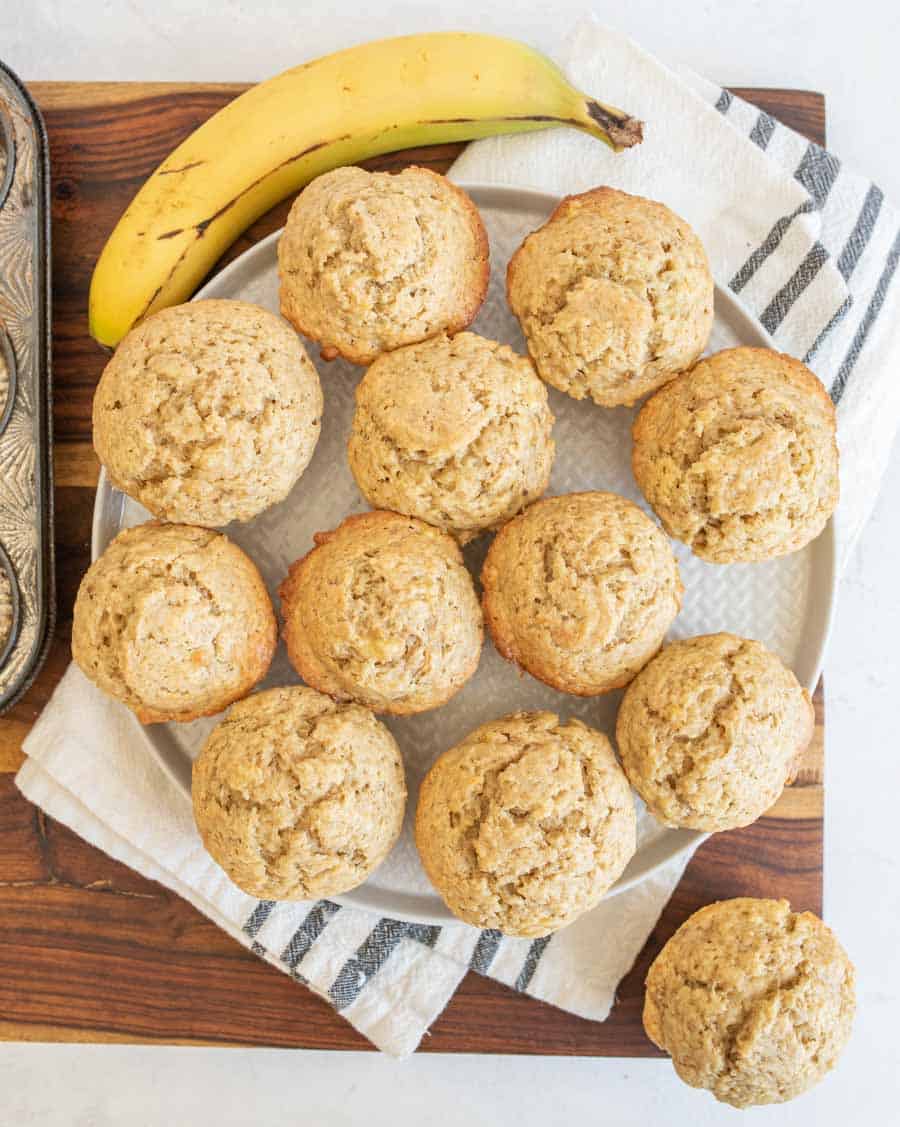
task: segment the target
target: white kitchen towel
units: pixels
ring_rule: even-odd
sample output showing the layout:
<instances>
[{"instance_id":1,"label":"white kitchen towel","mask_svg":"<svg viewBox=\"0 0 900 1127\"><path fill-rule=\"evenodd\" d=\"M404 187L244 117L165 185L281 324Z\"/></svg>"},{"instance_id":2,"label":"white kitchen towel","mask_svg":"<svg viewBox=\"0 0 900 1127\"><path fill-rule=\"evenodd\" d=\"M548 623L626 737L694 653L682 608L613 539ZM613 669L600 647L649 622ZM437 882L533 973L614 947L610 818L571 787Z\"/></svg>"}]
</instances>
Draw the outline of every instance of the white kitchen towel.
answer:
<instances>
[{"instance_id":1,"label":"white kitchen towel","mask_svg":"<svg viewBox=\"0 0 900 1127\"><path fill-rule=\"evenodd\" d=\"M627 41L586 19L572 35L561 61L576 84L632 111L647 122L644 145L617 156L589 138L564 130L478 142L467 149L452 171L459 180L518 184L563 194L606 183L665 201L690 220L707 246L717 279L730 285L786 351L808 360L838 403L843 489L837 524L842 563L872 507L900 413L898 294L891 282L900 253L899 218L874 185L842 168L836 157L687 71L672 71ZM618 983L635 959L684 869L682 859L548 939L518 940L464 926L433 927L378 918L328 901L305 904L260 903L240 892L208 858L194 829L188 802L150 757L130 716L71 667L26 742L28 760L16 779L25 796L106 852L179 893L256 953L325 997L376 1046L397 1057L412 1053L469 966L528 994L597 1021L607 1017Z\"/></svg>"}]
</instances>

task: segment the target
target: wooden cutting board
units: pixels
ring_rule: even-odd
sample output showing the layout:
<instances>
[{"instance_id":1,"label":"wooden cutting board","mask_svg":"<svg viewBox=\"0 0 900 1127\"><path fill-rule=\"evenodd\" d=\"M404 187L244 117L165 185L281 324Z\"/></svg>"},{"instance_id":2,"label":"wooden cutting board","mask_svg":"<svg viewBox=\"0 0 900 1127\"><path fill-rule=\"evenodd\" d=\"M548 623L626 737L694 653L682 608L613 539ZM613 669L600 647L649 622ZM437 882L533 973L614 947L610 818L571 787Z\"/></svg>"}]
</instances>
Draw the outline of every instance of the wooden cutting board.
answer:
<instances>
[{"instance_id":1,"label":"wooden cutting board","mask_svg":"<svg viewBox=\"0 0 900 1127\"><path fill-rule=\"evenodd\" d=\"M45 668L25 698L0 721L0 1040L143 1042L361 1049L372 1047L323 1001L245 950L177 896L106 857L22 799L13 783L24 738L70 660L71 615L77 585L90 560L91 513L98 468L90 443L90 401L106 357L87 333L86 310L90 273L105 239L141 182L186 134L243 88L235 85L106 84L33 83L30 88L46 117L52 161L56 541L59 608L56 638ZM620 986L617 1004L606 1023L591 1023L527 998L471 972L422 1045L424 1051L657 1056L641 1029L642 983L649 963L672 932L693 910L710 901L741 895L788 897L795 908L821 911L823 824L823 711L821 685L816 694L817 732L797 780L768 815L748 829L715 836L698 851L634 968ZM815 141L824 143L824 100L819 94L785 90L736 91ZM412 160L444 172L463 146L449 145L376 159L367 167L396 168ZM284 222L285 204L253 226L230 253L231 258Z\"/></svg>"}]
</instances>

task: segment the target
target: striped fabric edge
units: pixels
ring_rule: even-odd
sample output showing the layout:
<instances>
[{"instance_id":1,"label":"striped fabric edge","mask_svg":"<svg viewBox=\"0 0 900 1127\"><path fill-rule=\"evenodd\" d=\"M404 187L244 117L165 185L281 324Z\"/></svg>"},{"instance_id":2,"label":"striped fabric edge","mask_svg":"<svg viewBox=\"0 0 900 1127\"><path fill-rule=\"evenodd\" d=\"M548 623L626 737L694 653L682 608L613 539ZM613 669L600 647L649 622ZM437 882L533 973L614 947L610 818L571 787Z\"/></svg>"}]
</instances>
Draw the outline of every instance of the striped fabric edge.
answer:
<instances>
[{"instance_id":1,"label":"striped fabric edge","mask_svg":"<svg viewBox=\"0 0 900 1127\"><path fill-rule=\"evenodd\" d=\"M831 361L824 380L835 405L839 405L851 376L880 315L900 259L900 224L895 228L890 244L873 238L884 206L884 194L878 186L859 177L855 178L868 186L851 230L833 262L849 291L836 310L829 312L803 357L807 364L822 354L824 343L837 334L838 328L846 329L849 337L836 362ZM795 212L778 220L762 244L753 250L728 284L739 295L764 261L777 250L785 233L800 213L821 212L824 230L834 221L829 211L829 198L842 169L838 158L821 146L808 141L799 164L789 170L808 193L809 201ZM776 332L795 303L800 299L818 272L831 257L822 239L815 242L802 263L780 291L772 295L766 306L752 310L771 334ZM777 133L798 135L763 111L757 111L751 129L745 130L748 104L725 90L715 96L714 107L757 146L768 151ZM861 301L851 282L863 255L881 252L883 265L874 288Z\"/></svg>"},{"instance_id":2,"label":"striped fabric edge","mask_svg":"<svg viewBox=\"0 0 900 1127\"><path fill-rule=\"evenodd\" d=\"M365 938L344 961L330 985L315 984L318 993L324 994L339 1013L353 1005L366 987L386 964L403 940L410 940L433 951L445 930L438 926L400 921L385 917L375 921ZM289 937L276 951L259 940L279 905L276 901L263 900L256 904L241 927L253 951L305 985L312 985L304 972L303 963L317 942L325 936L330 923L343 909L339 904L326 900L315 902L292 926ZM489 977L494 959L505 938L498 930L486 929L478 932L467 961L467 968ZM522 955L515 980L509 984L518 992L526 992L552 936L532 940ZM454 944L444 956L458 961L460 944ZM475 929L459 929L468 932Z\"/></svg>"}]
</instances>

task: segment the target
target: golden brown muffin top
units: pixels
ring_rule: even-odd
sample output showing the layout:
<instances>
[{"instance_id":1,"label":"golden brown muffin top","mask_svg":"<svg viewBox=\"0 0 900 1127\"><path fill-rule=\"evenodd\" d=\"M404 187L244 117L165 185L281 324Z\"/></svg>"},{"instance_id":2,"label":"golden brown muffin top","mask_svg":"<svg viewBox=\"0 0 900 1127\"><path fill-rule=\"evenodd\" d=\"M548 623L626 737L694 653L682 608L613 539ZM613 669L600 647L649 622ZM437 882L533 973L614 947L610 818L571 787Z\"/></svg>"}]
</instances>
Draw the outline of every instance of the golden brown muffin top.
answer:
<instances>
[{"instance_id":1,"label":"golden brown muffin top","mask_svg":"<svg viewBox=\"0 0 900 1127\"><path fill-rule=\"evenodd\" d=\"M689 545L696 555L715 563L763 561L798 550L819 535L836 506L840 489L835 409L821 382L805 365L791 357L768 349L739 347L712 354L657 393L644 405L634 424L633 470L640 488L669 533Z\"/></svg>"},{"instance_id":2,"label":"golden brown muffin top","mask_svg":"<svg viewBox=\"0 0 900 1127\"><path fill-rule=\"evenodd\" d=\"M617 717L616 736L622 764L630 781L657 819L667 825L718 832L746 825L760 817L778 799L798 756L808 745L815 722L810 695L778 658L759 642L722 633L695 637L668 645L630 682Z\"/></svg>"},{"instance_id":3,"label":"golden brown muffin top","mask_svg":"<svg viewBox=\"0 0 900 1127\"><path fill-rule=\"evenodd\" d=\"M696 360L707 343L713 323L713 282L703 245L688 224L665 205L607 187L565 198L543 226L526 238L507 266L508 304L520 322L538 372L544 380L577 399L589 397L602 406L630 404L663 384Z\"/></svg>"},{"instance_id":4,"label":"golden brown muffin top","mask_svg":"<svg viewBox=\"0 0 900 1127\"><path fill-rule=\"evenodd\" d=\"M466 193L444 177L424 168L410 167L397 174L371 173L357 167L340 167L315 179L294 202L278 247L282 314L304 334L321 344L323 359L340 355L357 364L369 364L382 353L445 331L454 333L472 322L486 295L489 276L488 240L480 215Z\"/></svg>"},{"instance_id":5,"label":"golden brown muffin top","mask_svg":"<svg viewBox=\"0 0 900 1127\"><path fill-rule=\"evenodd\" d=\"M717 1099L736 1107L789 1101L819 1081L834 1065L850 1035L855 1008L854 968L833 933L812 912L793 913L785 900L739 898L710 905L693 914L664 947L648 972L643 1024L650 1039L671 1054L678 1075L691 1086L709 1089Z\"/></svg>"},{"instance_id":6,"label":"golden brown muffin top","mask_svg":"<svg viewBox=\"0 0 900 1127\"><path fill-rule=\"evenodd\" d=\"M106 692L125 703L145 723L184 721L216 713L246 694L267 672L276 644L276 622L267 590L252 560L222 534L194 526L150 522L120 532L88 570L81 583L75 605L72 638L73 657L85 674Z\"/></svg>"},{"instance_id":7,"label":"golden brown muffin top","mask_svg":"<svg viewBox=\"0 0 900 1127\"><path fill-rule=\"evenodd\" d=\"M552 687L580 695L595 695L626 684L657 650L679 609L683 590L674 556L663 532L634 503L611 493L591 492L561 495L539 501L500 530L487 555L482 574L486 623L500 653Z\"/></svg>"},{"instance_id":8,"label":"golden brown muffin top","mask_svg":"<svg viewBox=\"0 0 900 1127\"><path fill-rule=\"evenodd\" d=\"M597 904L635 852L636 822L632 794L605 736L574 719L564 723L550 712L521 712L484 724L436 761L421 786L416 818L416 841L426 873L451 910L466 922L514 935L540 936L561 928Z\"/></svg>"},{"instance_id":9,"label":"golden brown muffin top","mask_svg":"<svg viewBox=\"0 0 900 1127\"><path fill-rule=\"evenodd\" d=\"M316 535L316 547L292 566L280 589L285 639L291 661L307 683L338 698L355 700L379 712L409 714L437 707L457 692L474 672L479 660L482 640L482 618L472 580L463 563L459 547L449 535L421 521L390 512L376 511L348 517L333 531Z\"/></svg>"},{"instance_id":10,"label":"golden brown muffin top","mask_svg":"<svg viewBox=\"0 0 900 1127\"><path fill-rule=\"evenodd\" d=\"M161 310L140 323L125 337L104 370L93 400L93 433L95 449L115 485L161 518L213 527L250 519L287 496L309 462L320 434L323 403L318 376L295 332L281 318L254 304L229 300L202 300Z\"/></svg>"},{"instance_id":11,"label":"golden brown muffin top","mask_svg":"<svg viewBox=\"0 0 900 1127\"><path fill-rule=\"evenodd\" d=\"M350 467L361 490L373 507L408 513L446 530L463 543L485 529L498 526L538 498L546 487L553 462L552 415L548 406L546 387L537 376L530 361L505 346L466 331L449 339L445 334L382 356L371 366L357 388L355 412L349 446Z\"/></svg>"},{"instance_id":12,"label":"golden brown muffin top","mask_svg":"<svg viewBox=\"0 0 900 1127\"><path fill-rule=\"evenodd\" d=\"M340 894L362 883L386 856L401 832L406 796L403 764L395 739L370 711L355 704L339 703L307 687L286 687L255 694L236 704L212 733L193 767L192 790L195 819L207 850L238 886L254 897L281 900L308 899Z\"/></svg>"}]
</instances>

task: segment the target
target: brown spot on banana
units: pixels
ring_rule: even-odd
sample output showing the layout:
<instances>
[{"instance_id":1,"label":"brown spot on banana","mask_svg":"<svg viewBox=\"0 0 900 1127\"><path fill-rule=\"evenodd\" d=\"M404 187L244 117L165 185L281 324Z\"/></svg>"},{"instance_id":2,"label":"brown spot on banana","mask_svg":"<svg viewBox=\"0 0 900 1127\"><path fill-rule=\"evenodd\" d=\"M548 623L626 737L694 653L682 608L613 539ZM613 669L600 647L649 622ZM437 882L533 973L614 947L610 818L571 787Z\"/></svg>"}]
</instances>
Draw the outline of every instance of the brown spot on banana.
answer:
<instances>
[{"instance_id":1,"label":"brown spot on banana","mask_svg":"<svg viewBox=\"0 0 900 1127\"><path fill-rule=\"evenodd\" d=\"M160 169L156 175L164 176L182 173L203 165L208 162L205 160L196 160L180 167L174 168Z\"/></svg>"},{"instance_id":2,"label":"brown spot on banana","mask_svg":"<svg viewBox=\"0 0 900 1127\"><path fill-rule=\"evenodd\" d=\"M188 244L182 251L178 258L169 271L164 279L156 288L144 306L140 314L131 325L131 329L146 316L156 300L159 296L186 256L192 244Z\"/></svg>"}]
</instances>

